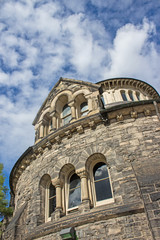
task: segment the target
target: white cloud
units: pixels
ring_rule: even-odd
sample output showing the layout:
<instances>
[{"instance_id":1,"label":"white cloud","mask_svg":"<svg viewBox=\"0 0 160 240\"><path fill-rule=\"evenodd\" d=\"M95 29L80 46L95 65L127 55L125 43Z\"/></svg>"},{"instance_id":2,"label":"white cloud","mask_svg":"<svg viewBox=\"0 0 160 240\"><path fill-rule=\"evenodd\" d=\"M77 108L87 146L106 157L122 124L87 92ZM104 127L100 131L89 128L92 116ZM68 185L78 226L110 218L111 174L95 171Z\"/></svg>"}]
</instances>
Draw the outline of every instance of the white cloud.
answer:
<instances>
[{"instance_id":1,"label":"white cloud","mask_svg":"<svg viewBox=\"0 0 160 240\"><path fill-rule=\"evenodd\" d=\"M160 91L159 79L160 71L159 65L160 59L160 54L157 52L153 42L149 39L155 32L155 28L153 23L149 23L145 19L143 23L144 24L136 26L132 24L128 24L118 30L116 36L114 40L113 47L108 50L110 58L110 67L106 67L105 75L108 77L115 77L119 76L126 77L133 77L141 79L155 86Z\"/></svg>"}]
</instances>

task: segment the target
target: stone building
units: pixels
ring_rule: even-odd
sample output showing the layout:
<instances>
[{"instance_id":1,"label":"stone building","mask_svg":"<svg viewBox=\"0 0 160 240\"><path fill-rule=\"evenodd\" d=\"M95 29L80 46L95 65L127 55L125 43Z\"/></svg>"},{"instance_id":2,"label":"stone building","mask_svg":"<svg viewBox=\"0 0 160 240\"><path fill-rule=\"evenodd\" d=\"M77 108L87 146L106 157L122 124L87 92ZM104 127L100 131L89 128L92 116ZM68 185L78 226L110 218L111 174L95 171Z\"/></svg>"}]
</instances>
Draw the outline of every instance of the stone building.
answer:
<instances>
[{"instance_id":1,"label":"stone building","mask_svg":"<svg viewBox=\"0 0 160 240\"><path fill-rule=\"evenodd\" d=\"M72 79L60 78L42 105L33 122L35 129L35 144L27 149L17 161L10 175L10 183L12 198L12 204L14 208L14 214L3 236L6 240L58 240L62 239L101 240L120 240L124 239L151 240L160 240L160 97L154 88L142 81L129 78L117 78L101 81L96 84Z\"/></svg>"}]
</instances>

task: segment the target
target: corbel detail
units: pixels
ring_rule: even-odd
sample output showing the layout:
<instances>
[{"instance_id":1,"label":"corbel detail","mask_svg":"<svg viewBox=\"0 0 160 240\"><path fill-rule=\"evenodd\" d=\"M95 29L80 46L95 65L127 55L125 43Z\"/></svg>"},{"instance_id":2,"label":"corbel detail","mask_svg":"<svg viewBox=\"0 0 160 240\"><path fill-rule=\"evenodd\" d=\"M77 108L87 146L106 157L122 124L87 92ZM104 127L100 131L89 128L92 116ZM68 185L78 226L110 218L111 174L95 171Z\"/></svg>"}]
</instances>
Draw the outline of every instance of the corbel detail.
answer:
<instances>
[{"instance_id":1,"label":"corbel detail","mask_svg":"<svg viewBox=\"0 0 160 240\"><path fill-rule=\"evenodd\" d=\"M144 112L145 116L150 116L151 115L151 111L149 109L145 109Z\"/></svg>"},{"instance_id":2,"label":"corbel detail","mask_svg":"<svg viewBox=\"0 0 160 240\"><path fill-rule=\"evenodd\" d=\"M95 129L96 127L96 123L94 121L90 121L92 122L89 122L89 125L91 129Z\"/></svg>"},{"instance_id":3,"label":"corbel detail","mask_svg":"<svg viewBox=\"0 0 160 240\"><path fill-rule=\"evenodd\" d=\"M46 147L50 150L52 147L52 145L50 141L47 141L46 143Z\"/></svg>"},{"instance_id":4,"label":"corbel detail","mask_svg":"<svg viewBox=\"0 0 160 240\"><path fill-rule=\"evenodd\" d=\"M60 144L62 139L61 138L60 136L56 136L55 139L58 144Z\"/></svg>"},{"instance_id":5,"label":"corbel detail","mask_svg":"<svg viewBox=\"0 0 160 240\"><path fill-rule=\"evenodd\" d=\"M78 133L80 134L84 133L84 129L82 125L76 127Z\"/></svg>"},{"instance_id":6,"label":"corbel detail","mask_svg":"<svg viewBox=\"0 0 160 240\"><path fill-rule=\"evenodd\" d=\"M131 114L132 119L133 118L137 118L138 116L137 112L136 111L132 111Z\"/></svg>"},{"instance_id":7,"label":"corbel detail","mask_svg":"<svg viewBox=\"0 0 160 240\"><path fill-rule=\"evenodd\" d=\"M119 121L123 121L124 119L123 115L121 114L120 114L116 116L118 122Z\"/></svg>"},{"instance_id":8,"label":"corbel detail","mask_svg":"<svg viewBox=\"0 0 160 240\"><path fill-rule=\"evenodd\" d=\"M66 134L68 139L72 137L72 134L70 130L66 131L65 134Z\"/></svg>"},{"instance_id":9,"label":"corbel detail","mask_svg":"<svg viewBox=\"0 0 160 240\"><path fill-rule=\"evenodd\" d=\"M40 147L39 146L38 151L42 156L43 152L43 149L44 148Z\"/></svg>"}]
</instances>

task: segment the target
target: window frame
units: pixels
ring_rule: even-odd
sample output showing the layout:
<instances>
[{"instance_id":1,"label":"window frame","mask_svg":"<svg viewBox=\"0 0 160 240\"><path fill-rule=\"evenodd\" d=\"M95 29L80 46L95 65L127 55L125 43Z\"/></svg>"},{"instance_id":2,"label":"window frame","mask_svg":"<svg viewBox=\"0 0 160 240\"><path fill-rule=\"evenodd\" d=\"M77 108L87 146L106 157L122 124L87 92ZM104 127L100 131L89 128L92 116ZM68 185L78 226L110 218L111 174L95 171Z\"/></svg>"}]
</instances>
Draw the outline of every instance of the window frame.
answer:
<instances>
[{"instance_id":1,"label":"window frame","mask_svg":"<svg viewBox=\"0 0 160 240\"><path fill-rule=\"evenodd\" d=\"M83 117L87 116L89 112L88 106L88 102L86 101L85 101L81 103L80 106L80 116ZM83 106L81 105L83 104L87 104L84 106L87 106L87 109L82 111ZM83 116L83 114L84 114L84 115Z\"/></svg>"},{"instance_id":2,"label":"window frame","mask_svg":"<svg viewBox=\"0 0 160 240\"><path fill-rule=\"evenodd\" d=\"M47 222L51 221L51 216L48 215L50 215L49 212L49 206L50 202L49 204L50 196L49 197L50 193L50 185L53 183L49 182L48 182L46 187L45 202L45 222ZM56 189L54 185L53 187L55 188L55 192L56 194ZM56 199L56 195L55 193L55 197ZM54 211L51 213L52 214Z\"/></svg>"},{"instance_id":3,"label":"window frame","mask_svg":"<svg viewBox=\"0 0 160 240\"><path fill-rule=\"evenodd\" d=\"M61 117L62 121L62 126L64 126L68 124L69 124L72 119L72 115L71 108L68 104L68 103L64 105L62 109ZM63 113L66 107L67 108L68 107L70 109L70 113L69 113L64 116L63 117ZM70 115L71 119L66 123L64 123L65 119L67 119Z\"/></svg>"},{"instance_id":4,"label":"window frame","mask_svg":"<svg viewBox=\"0 0 160 240\"><path fill-rule=\"evenodd\" d=\"M114 201L113 190L111 182L111 178L109 169L105 161L103 160L98 160L93 163L90 172L91 170L91 196L92 194L93 205L94 207L103 205L111 203L115 202ZM100 201L97 201L96 193L95 184L93 170L96 165L97 164L99 163L104 163L106 165L108 173L108 177L110 185L111 192L112 194L112 198L105 199Z\"/></svg>"},{"instance_id":5,"label":"window frame","mask_svg":"<svg viewBox=\"0 0 160 240\"><path fill-rule=\"evenodd\" d=\"M72 171L68 176L68 178L66 175L66 182L65 180L66 184L65 189L66 189L65 194L66 192L65 196L66 194L65 198L66 208L66 215L70 214L71 213L75 211L73 210L78 210L79 206L80 205L74 206L76 207L69 208L69 204L70 188L70 181L71 177L75 174L79 177L80 181L80 193L81 193L81 180L79 176L77 175L75 171ZM82 198L81 194L80 195L81 199L81 203L82 202Z\"/></svg>"}]
</instances>

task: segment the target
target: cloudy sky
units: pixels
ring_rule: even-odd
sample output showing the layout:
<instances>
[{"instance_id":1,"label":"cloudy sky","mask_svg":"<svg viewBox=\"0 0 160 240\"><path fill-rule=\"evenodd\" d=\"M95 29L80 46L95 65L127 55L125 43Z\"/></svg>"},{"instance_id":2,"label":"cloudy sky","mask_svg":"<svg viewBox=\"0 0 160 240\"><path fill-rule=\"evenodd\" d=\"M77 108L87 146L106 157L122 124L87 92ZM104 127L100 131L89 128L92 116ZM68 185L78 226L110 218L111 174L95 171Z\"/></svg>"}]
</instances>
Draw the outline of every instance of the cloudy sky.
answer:
<instances>
[{"instance_id":1,"label":"cloudy sky","mask_svg":"<svg viewBox=\"0 0 160 240\"><path fill-rule=\"evenodd\" d=\"M5 174L8 180L10 170L16 161L25 150L34 143L34 130L32 122L39 108L45 99L51 89L61 76L71 78L95 82L114 77L133 77L147 82L160 91L160 1L155 0L58 0L1 0L0 3L0 160L4 165Z\"/></svg>"}]
</instances>

